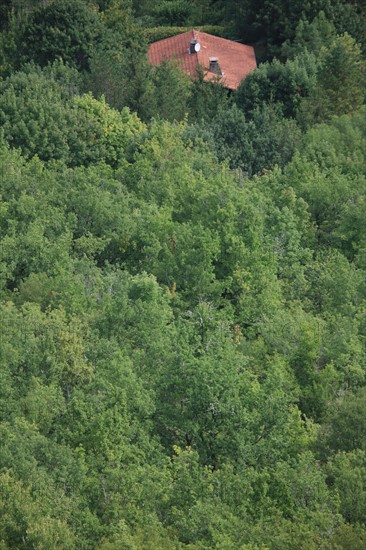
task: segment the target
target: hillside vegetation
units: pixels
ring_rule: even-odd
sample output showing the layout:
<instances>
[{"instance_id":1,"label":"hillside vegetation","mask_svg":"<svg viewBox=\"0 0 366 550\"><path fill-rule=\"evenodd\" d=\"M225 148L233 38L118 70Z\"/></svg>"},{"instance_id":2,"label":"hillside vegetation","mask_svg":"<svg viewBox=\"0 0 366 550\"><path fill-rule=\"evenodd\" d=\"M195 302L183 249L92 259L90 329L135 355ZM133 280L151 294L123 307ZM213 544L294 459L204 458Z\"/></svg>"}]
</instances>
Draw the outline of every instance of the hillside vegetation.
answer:
<instances>
[{"instance_id":1,"label":"hillside vegetation","mask_svg":"<svg viewBox=\"0 0 366 550\"><path fill-rule=\"evenodd\" d=\"M0 77L0 550L211 550L363 550L366 546L366 186L365 33L364 1L300 1L130 0L7 0L1 4ZM148 41L203 24L232 39L260 44L259 67L231 94L219 83L204 83L202 73L192 82L170 61L154 69L147 62Z\"/></svg>"}]
</instances>

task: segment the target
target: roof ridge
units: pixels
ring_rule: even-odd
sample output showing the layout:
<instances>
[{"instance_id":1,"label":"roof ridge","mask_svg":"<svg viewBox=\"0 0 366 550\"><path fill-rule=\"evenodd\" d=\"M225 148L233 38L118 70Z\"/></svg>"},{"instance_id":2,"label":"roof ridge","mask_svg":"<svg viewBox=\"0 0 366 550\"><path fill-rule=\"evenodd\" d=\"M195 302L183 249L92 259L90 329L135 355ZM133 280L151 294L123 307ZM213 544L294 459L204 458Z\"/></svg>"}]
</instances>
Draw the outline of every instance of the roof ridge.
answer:
<instances>
[{"instance_id":1,"label":"roof ridge","mask_svg":"<svg viewBox=\"0 0 366 550\"><path fill-rule=\"evenodd\" d=\"M191 28L184 33L158 41L150 45L148 53L149 59L152 64L157 65L165 58L174 57L185 72L195 78L197 63L204 67L205 73L204 80L211 80L213 76L209 69L209 58L214 56L219 58L220 67L225 76L222 81L227 88L237 89L241 80L250 72L256 68L255 52L252 46L245 45L219 37L205 33L194 28ZM194 55L190 55L194 41L202 47L194 47Z\"/></svg>"}]
</instances>

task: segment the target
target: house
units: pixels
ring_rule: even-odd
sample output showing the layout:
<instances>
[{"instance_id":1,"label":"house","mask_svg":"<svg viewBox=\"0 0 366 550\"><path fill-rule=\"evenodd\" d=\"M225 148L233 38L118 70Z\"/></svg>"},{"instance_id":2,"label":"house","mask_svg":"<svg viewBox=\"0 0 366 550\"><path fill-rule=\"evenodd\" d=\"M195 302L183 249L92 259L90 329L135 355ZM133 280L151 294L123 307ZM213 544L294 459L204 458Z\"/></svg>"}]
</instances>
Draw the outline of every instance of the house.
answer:
<instances>
[{"instance_id":1,"label":"house","mask_svg":"<svg viewBox=\"0 0 366 550\"><path fill-rule=\"evenodd\" d=\"M181 34L155 42L149 47L148 54L149 61L154 65L158 65L165 60L174 59L184 72L195 78L198 66L203 67L205 74L205 80L212 80L219 76L222 83L225 87L235 90L247 75L256 68L255 52L253 47L228 40L196 30L192 30Z\"/></svg>"}]
</instances>

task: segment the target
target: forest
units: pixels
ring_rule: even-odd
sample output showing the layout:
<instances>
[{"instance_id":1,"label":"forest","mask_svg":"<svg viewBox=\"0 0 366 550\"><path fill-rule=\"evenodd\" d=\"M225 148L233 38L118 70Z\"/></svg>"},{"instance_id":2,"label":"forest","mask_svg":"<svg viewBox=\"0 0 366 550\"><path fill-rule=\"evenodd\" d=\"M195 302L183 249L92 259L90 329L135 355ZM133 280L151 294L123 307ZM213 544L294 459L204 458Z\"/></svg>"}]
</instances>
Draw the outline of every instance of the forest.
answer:
<instances>
[{"instance_id":1,"label":"forest","mask_svg":"<svg viewBox=\"0 0 366 550\"><path fill-rule=\"evenodd\" d=\"M366 546L366 109L366 0L0 0L0 550L363 550ZM245 78L236 91L229 91L221 82L206 82L201 70L192 80L172 60L155 67L147 59L148 44L194 28L255 47L258 67Z\"/></svg>"}]
</instances>

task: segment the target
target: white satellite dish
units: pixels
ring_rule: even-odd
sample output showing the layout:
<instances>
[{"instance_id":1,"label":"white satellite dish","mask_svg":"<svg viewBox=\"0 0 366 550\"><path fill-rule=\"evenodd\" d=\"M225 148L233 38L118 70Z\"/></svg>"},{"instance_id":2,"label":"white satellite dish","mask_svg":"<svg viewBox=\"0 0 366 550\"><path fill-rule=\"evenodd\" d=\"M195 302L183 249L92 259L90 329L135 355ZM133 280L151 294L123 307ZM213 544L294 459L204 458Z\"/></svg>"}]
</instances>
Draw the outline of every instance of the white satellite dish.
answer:
<instances>
[{"instance_id":1,"label":"white satellite dish","mask_svg":"<svg viewBox=\"0 0 366 550\"><path fill-rule=\"evenodd\" d=\"M197 42L194 47L196 53L198 53L200 51L201 47L200 43Z\"/></svg>"}]
</instances>

